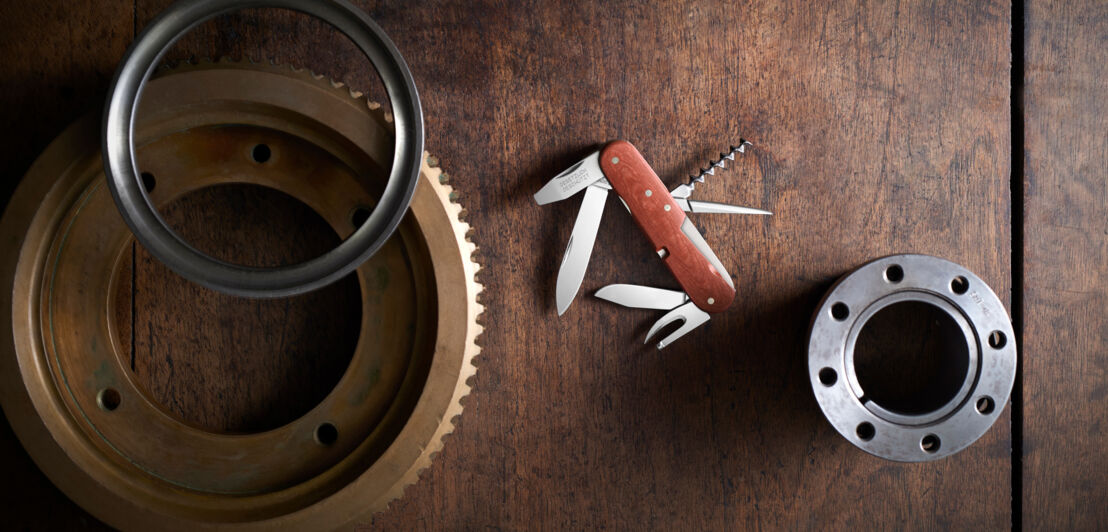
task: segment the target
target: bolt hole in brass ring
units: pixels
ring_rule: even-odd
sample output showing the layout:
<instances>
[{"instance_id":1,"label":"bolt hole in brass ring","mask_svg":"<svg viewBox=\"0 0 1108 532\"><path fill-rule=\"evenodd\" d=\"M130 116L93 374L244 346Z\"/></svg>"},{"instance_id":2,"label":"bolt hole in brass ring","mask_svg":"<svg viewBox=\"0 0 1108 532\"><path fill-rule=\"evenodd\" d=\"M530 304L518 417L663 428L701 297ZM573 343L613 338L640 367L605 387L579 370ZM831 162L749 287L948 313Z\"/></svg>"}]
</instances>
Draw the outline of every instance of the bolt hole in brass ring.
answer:
<instances>
[{"instance_id":1,"label":"bolt hole in brass ring","mask_svg":"<svg viewBox=\"0 0 1108 532\"><path fill-rule=\"evenodd\" d=\"M361 310L357 343L348 365L330 393L298 418L258 432L230 433L198 426L163 406L134 371L117 321L120 287L136 239L120 215L106 185L97 117L89 116L67 129L37 159L17 189L0 222L1 323L7 324L0 339L0 401L16 435L40 469L69 497L112 527L137 530L265 529L332 529L366 522L419 477L454 426L473 374L482 307L477 301L475 251L446 175L423 160L411 205L392 238L354 272ZM223 61L180 65L150 80L135 125L136 153L152 205L162 209L202 189L234 183L269 187L305 203L342 239L356 230L352 213L375 206L386 183L394 143L391 121L382 109L341 84L299 70L262 63Z\"/></svg>"},{"instance_id":2,"label":"bolt hole in brass ring","mask_svg":"<svg viewBox=\"0 0 1108 532\"><path fill-rule=\"evenodd\" d=\"M396 46L366 14L345 0L189 0L176 2L158 16L132 44L114 77L104 112L103 127L104 168L115 203L137 239L154 256L182 276L207 287L230 294L251 297L282 297L314 290L344 277L376 252L394 232L408 208L416 186L423 153L424 133L420 101L410 72ZM395 138L394 157L390 178L375 208L362 225L338 247L314 259L299 264L273 268L258 268L231 264L212 257L192 247L166 225L149 199L147 180L142 178L135 163L133 129L136 111L145 84L168 48L188 31L207 20L224 13L257 6L290 9L322 19L349 37L374 65L386 89L394 117ZM258 145L251 151L255 161L265 163L271 154L268 146Z\"/></svg>"},{"instance_id":3,"label":"bolt hole in brass ring","mask_svg":"<svg viewBox=\"0 0 1108 532\"><path fill-rule=\"evenodd\" d=\"M839 279L819 304L809 331L808 366L812 388L823 414L840 434L864 451L886 459L907 462L931 461L954 454L975 442L992 426L1010 395L1014 383L1017 360L1012 324L999 298L979 277L951 261L924 255L895 255L869 262ZM900 396L881 380L882 372L859 363L864 344L873 345L867 330L882 326L892 333L893 346L875 354L886 367L893 366L909 380L935 374L913 396ZM938 348L923 361L936 370L915 372L910 360L896 360L896 343L923 343L938 341ZM917 321L905 321L902 314L890 314L897 309L922 316L926 331L909 330Z\"/></svg>"}]
</instances>

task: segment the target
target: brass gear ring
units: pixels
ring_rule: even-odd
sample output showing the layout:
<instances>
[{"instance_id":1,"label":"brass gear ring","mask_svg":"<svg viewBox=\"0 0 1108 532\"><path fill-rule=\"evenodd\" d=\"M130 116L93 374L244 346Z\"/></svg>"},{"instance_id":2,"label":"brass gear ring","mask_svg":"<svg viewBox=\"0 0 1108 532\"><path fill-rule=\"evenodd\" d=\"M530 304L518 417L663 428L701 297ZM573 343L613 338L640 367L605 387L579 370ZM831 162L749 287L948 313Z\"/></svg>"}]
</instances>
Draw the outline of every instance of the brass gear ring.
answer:
<instances>
[{"instance_id":1,"label":"brass gear ring","mask_svg":"<svg viewBox=\"0 0 1108 532\"><path fill-rule=\"evenodd\" d=\"M115 207L100 163L98 123L91 115L60 135L30 168L0 222L3 292L12 298L0 305L0 323L11 323L0 342L0 402L18 437L41 470L72 499L111 526L127 529L330 529L367 520L418 478L462 410L480 332L474 247L444 174L424 160L411 207L391 241L356 271L362 297L361 331L350 365L332 392L303 416L277 429L251 434L219 434L189 425L165 410L147 395L120 356L121 339L112 322L116 275L134 239ZM184 66L149 82L135 128L139 167L155 168L159 179L149 198L159 208L190 192L218 183L251 183L281 190L311 206L343 238L356 230L351 211L373 204L386 184L394 135L388 115L356 92L305 71L260 64L223 62ZM263 144L269 149L265 165L251 158L251 149ZM392 275L386 288L373 281L383 267ZM304 179L303 168L312 168L311 179Z\"/></svg>"}]
</instances>

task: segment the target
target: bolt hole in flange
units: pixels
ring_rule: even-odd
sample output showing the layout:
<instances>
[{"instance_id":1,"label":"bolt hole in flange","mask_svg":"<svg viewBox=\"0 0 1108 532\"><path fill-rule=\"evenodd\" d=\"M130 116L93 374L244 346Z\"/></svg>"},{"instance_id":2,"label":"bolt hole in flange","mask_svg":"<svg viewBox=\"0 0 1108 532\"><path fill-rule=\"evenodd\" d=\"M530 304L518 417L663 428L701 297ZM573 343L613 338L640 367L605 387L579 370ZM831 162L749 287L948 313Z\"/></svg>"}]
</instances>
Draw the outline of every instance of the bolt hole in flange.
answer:
<instances>
[{"instance_id":1,"label":"bolt hole in flange","mask_svg":"<svg viewBox=\"0 0 1108 532\"><path fill-rule=\"evenodd\" d=\"M980 414L985 415L991 414L995 408L995 403L992 398L987 396L977 399L976 404L976 409Z\"/></svg>"},{"instance_id":2,"label":"bolt hole in flange","mask_svg":"<svg viewBox=\"0 0 1108 532\"><path fill-rule=\"evenodd\" d=\"M921 439L920 446L922 450L928 453L935 453L939 451L941 447L941 441L939 437L933 434L928 434Z\"/></svg>"},{"instance_id":3,"label":"bolt hole in flange","mask_svg":"<svg viewBox=\"0 0 1108 532\"><path fill-rule=\"evenodd\" d=\"M119 392L113 388L104 388L99 391L97 395L97 404L102 410L110 412L115 410L121 405L121 396Z\"/></svg>"},{"instance_id":4,"label":"bolt hole in flange","mask_svg":"<svg viewBox=\"0 0 1108 532\"><path fill-rule=\"evenodd\" d=\"M895 264L888 267L885 271L884 275L886 280L891 283L898 283L903 280L904 276L904 272L902 267Z\"/></svg>"},{"instance_id":5,"label":"bolt hole in flange","mask_svg":"<svg viewBox=\"0 0 1108 532\"><path fill-rule=\"evenodd\" d=\"M956 276L951 282L950 286L952 291L956 294L960 295L964 294L968 291L969 287L968 281L965 277L961 276Z\"/></svg>"},{"instance_id":6,"label":"bolt hole in flange","mask_svg":"<svg viewBox=\"0 0 1108 532\"><path fill-rule=\"evenodd\" d=\"M254 161L258 163L264 163L270 160L272 153L271 148L266 144L256 144L251 151L251 156Z\"/></svg>"},{"instance_id":7,"label":"bolt hole in flange","mask_svg":"<svg viewBox=\"0 0 1108 532\"><path fill-rule=\"evenodd\" d=\"M156 181L155 176L151 173L147 172L143 172L141 175L142 182L145 190L148 194L152 192L156 185Z\"/></svg>"},{"instance_id":8,"label":"bolt hole in flange","mask_svg":"<svg viewBox=\"0 0 1108 532\"><path fill-rule=\"evenodd\" d=\"M861 422L856 429L856 435L864 441L868 441L872 440L876 433L875 427L871 423L867 422Z\"/></svg>"},{"instance_id":9,"label":"bolt hole in flange","mask_svg":"<svg viewBox=\"0 0 1108 532\"><path fill-rule=\"evenodd\" d=\"M338 439L338 430L332 423L322 423L316 428L315 435L315 441L321 445L326 446L333 445Z\"/></svg>"},{"instance_id":10,"label":"bolt hole in flange","mask_svg":"<svg viewBox=\"0 0 1108 532\"><path fill-rule=\"evenodd\" d=\"M355 228L361 227L369 218L372 212L372 211L369 207L361 206L357 206L351 213L351 225Z\"/></svg>"},{"instance_id":11,"label":"bolt hole in flange","mask_svg":"<svg viewBox=\"0 0 1108 532\"><path fill-rule=\"evenodd\" d=\"M1016 351L1011 339L1011 322L1002 304L985 282L955 263L924 255L895 255L867 263L839 279L817 307L809 333L809 373L814 394L826 418L844 436L862 450L887 459L899 461L930 461L954 454L980 438L998 418L995 414L1008 399L1015 377ZM957 296L972 293L972 299Z\"/></svg>"},{"instance_id":12,"label":"bolt hole in flange","mask_svg":"<svg viewBox=\"0 0 1108 532\"><path fill-rule=\"evenodd\" d=\"M1006 336L1003 332L999 331L993 331L989 336L988 341L989 345L995 349L1000 349L1004 347L1007 342Z\"/></svg>"}]
</instances>

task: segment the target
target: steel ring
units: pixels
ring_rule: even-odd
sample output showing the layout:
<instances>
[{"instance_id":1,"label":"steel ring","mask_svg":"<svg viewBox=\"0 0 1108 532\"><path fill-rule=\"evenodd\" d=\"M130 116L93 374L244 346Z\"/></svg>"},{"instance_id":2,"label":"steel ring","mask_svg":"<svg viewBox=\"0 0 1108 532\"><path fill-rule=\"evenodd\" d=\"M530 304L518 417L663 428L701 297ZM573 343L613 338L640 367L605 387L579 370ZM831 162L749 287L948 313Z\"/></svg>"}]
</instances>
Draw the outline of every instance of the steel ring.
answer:
<instances>
[{"instance_id":1,"label":"steel ring","mask_svg":"<svg viewBox=\"0 0 1108 532\"><path fill-rule=\"evenodd\" d=\"M185 278L221 292L248 297L283 297L310 291L340 279L358 267L385 243L406 213L417 184L424 143L423 119L419 97L409 70L396 46L366 14L345 0L190 0L177 2L160 14L142 33L127 51L112 83L104 113L102 146L105 174L116 205L136 238L152 255ZM320 18L348 36L375 66L390 99L395 125L394 160L389 179L378 204L366 222L336 248L307 262L275 268L259 268L230 264L196 250L167 226L151 203L141 183L134 158L133 127L137 105L145 83L170 46L191 29L209 19L228 12L261 7L290 9Z\"/></svg>"},{"instance_id":2,"label":"steel ring","mask_svg":"<svg viewBox=\"0 0 1108 532\"><path fill-rule=\"evenodd\" d=\"M999 298L983 280L957 263L926 255L895 255L869 262L839 279L819 304L809 330L808 367L812 389L823 413L838 432L857 447L879 457L902 462L930 461L957 453L979 439L998 418L1008 400L1015 380L1017 353L1013 325ZM947 318L947 336L942 361L949 376L939 389L929 387L917 407L894 406L864 389L855 364L855 352L861 332L875 315L899 303L925 304L928 311Z\"/></svg>"}]
</instances>

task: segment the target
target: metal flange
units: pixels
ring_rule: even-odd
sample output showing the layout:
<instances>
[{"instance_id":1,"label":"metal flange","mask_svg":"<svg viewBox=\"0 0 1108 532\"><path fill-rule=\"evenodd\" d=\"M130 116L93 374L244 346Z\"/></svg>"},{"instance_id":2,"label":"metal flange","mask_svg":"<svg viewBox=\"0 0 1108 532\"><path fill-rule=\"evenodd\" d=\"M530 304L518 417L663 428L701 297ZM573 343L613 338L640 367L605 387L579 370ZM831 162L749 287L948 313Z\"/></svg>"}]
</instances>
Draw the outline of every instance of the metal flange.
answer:
<instances>
[{"instance_id":1,"label":"metal flange","mask_svg":"<svg viewBox=\"0 0 1108 532\"><path fill-rule=\"evenodd\" d=\"M935 460L958 452L978 440L997 419L1008 400L1015 378L1017 354L1012 323L998 297L982 279L958 264L927 255L895 255L869 262L841 278L822 300L814 316L809 333L808 368L812 389L824 414L838 432L861 450L894 461L915 462ZM857 356L866 327L894 307L914 306L935 316L945 325L946 337L938 363L947 376L943 385L925 388L912 406L873 395L881 383L861 378ZM894 330L905 342L921 331ZM885 359L885 364L900 364L903 371L903 361ZM877 356L890 356L882 351Z\"/></svg>"}]
</instances>

